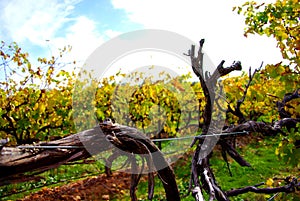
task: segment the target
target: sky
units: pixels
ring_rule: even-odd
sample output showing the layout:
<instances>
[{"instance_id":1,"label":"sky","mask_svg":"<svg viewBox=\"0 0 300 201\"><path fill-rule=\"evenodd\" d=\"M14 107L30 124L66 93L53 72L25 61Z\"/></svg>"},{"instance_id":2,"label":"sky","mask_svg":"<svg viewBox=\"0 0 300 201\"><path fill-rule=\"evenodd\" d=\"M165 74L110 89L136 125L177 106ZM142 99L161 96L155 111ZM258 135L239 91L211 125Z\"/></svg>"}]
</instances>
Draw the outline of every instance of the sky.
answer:
<instances>
[{"instance_id":1,"label":"sky","mask_svg":"<svg viewBox=\"0 0 300 201\"><path fill-rule=\"evenodd\" d=\"M158 29L170 31L180 34L196 42L203 38L206 40L204 48L205 52L216 66L221 60L225 60L228 67L234 60L240 60L245 70L249 67L258 68L263 60L266 63L277 63L282 60L280 52L274 39L261 36L250 36L246 38L242 35L245 27L244 17L232 11L232 7L242 5L244 1L228 0L177 0L63 0L0 0L0 39L8 43L14 41L25 51L29 52L32 58L48 56L57 53L58 49L68 45L72 45L72 52L68 54L67 59L82 62L98 47L120 34L143 29Z\"/></svg>"}]
</instances>

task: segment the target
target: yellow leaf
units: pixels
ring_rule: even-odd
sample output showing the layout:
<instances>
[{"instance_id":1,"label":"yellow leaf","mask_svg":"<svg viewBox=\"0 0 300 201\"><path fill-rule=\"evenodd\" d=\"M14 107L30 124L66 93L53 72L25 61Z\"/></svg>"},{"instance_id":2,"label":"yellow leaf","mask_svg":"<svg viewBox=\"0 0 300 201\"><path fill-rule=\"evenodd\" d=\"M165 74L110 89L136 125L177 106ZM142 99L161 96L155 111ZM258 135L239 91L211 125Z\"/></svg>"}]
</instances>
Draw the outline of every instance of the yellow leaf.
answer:
<instances>
[{"instance_id":1,"label":"yellow leaf","mask_svg":"<svg viewBox=\"0 0 300 201\"><path fill-rule=\"evenodd\" d=\"M33 108L34 111L37 110L37 109L39 105L40 104L36 103L35 104Z\"/></svg>"},{"instance_id":2,"label":"yellow leaf","mask_svg":"<svg viewBox=\"0 0 300 201\"><path fill-rule=\"evenodd\" d=\"M276 71L280 74L284 73L286 69L285 68L284 66L280 65L279 65L276 70L278 70Z\"/></svg>"},{"instance_id":3,"label":"yellow leaf","mask_svg":"<svg viewBox=\"0 0 300 201\"><path fill-rule=\"evenodd\" d=\"M271 187L272 186L274 182L272 178L269 178L266 183L267 186Z\"/></svg>"},{"instance_id":4,"label":"yellow leaf","mask_svg":"<svg viewBox=\"0 0 300 201\"><path fill-rule=\"evenodd\" d=\"M45 110L45 104L40 104L39 108L40 112L44 112Z\"/></svg>"}]
</instances>

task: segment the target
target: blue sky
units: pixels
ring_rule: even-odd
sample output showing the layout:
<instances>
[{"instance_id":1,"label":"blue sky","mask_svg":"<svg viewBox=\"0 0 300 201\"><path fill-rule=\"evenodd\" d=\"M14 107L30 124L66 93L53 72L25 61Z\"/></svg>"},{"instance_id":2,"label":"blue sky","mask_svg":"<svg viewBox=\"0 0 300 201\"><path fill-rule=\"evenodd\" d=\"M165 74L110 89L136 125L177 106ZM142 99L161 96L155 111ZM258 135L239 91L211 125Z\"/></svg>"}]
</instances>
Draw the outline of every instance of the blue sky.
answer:
<instances>
[{"instance_id":1,"label":"blue sky","mask_svg":"<svg viewBox=\"0 0 300 201\"><path fill-rule=\"evenodd\" d=\"M245 68L252 67L258 67L262 61L266 63L275 63L281 61L281 56L274 40L270 38L258 36L251 36L247 38L243 37L244 21L243 16L238 15L231 10L233 6L240 5L245 1L225 0L180 0L176 1L172 0L50 0L0 0L0 21L1 25L0 34L0 39L8 43L14 41L18 43L24 50L29 52L33 57L46 56L56 53L57 49L70 44L73 48L67 59L74 59L78 61L83 61L98 47L105 42L120 34L140 29L154 28L172 31L187 37L196 42L202 38L206 38L205 51L216 65L224 58L229 66L234 60L241 60Z\"/></svg>"}]
</instances>

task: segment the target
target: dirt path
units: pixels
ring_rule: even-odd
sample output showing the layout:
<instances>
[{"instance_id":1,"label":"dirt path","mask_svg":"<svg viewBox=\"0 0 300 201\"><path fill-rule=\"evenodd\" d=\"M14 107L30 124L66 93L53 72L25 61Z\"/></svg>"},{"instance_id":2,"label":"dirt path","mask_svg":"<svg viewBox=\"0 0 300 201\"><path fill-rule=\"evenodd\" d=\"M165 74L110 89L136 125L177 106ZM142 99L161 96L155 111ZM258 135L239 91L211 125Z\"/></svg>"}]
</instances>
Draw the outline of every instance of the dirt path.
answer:
<instances>
[{"instance_id":1,"label":"dirt path","mask_svg":"<svg viewBox=\"0 0 300 201\"><path fill-rule=\"evenodd\" d=\"M61 186L52 188L45 188L35 193L29 195L23 199L18 201L75 201L84 200L88 201L97 200L110 200L118 195L126 194L124 192L130 188L130 175L125 173L119 172L114 172L112 177L108 177L104 174L99 176L89 178Z\"/></svg>"}]
</instances>

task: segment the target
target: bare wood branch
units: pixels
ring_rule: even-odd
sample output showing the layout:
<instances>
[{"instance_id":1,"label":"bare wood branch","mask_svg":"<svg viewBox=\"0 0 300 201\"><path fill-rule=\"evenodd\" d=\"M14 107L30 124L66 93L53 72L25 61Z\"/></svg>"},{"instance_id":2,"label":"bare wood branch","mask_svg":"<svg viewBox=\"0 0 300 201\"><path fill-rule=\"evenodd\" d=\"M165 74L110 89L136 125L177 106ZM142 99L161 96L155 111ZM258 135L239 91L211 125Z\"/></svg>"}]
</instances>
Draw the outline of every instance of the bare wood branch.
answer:
<instances>
[{"instance_id":1,"label":"bare wood branch","mask_svg":"<svg viewBox=\"0 0 300 201\"><path fill-rule=\"evenodd\" d=\"M237 101L236 105L234 109L228 103L228 108L227 112L229 112L238 117L239 120L238 121L239 124L245 122L246 120L245 116L244 115L240 109L241 106L245 100L247 93L251 83L252 83L254 77L257 72L259 72L263 65L263 62L262 62L260 67L259 68L254 70L253 74L251 74L251 66L249 69L249 79L246 85L244 90L243 95L241 98L242 99L237 100Z\"/></svg>"},{"instance_id":2,"label":"bare wood branch","mask_svg":"<svg viewBox=\"0 0 300 201\"><path fill-rule=\"evenodd\" d=\"M209 195L209 201L211 201L215 199L215 192L213 186L211 182L211 179L208 175L208 170L206 169L204 169L203 173L205 180L208 185L209 191L210 192Z\"/></svg>"},{"instance_id":3,"label":"bare wood branch","mask_svg":"<svg viewBox=\"0 0 300 201\"><path fill-rule=\"evenodd\" d=\"M151 172L149 173L148 174L148 199L151 200L153 199L154 191L154 184L155 186L154 178L154 174L155 173Z\"/></svg>"},{"instance_id":4,"label":"bare wood branch","mask_svg":"<svg viewBox=\"0 0 300 201\"><path fill-rule=\"evenodd\" d=\"M235 63L230 67L226 68L222 67L225 61L222 61L215 71L211 75L209 72L205 72L205 76L204 77L203 60L203 56L204 54L202 50L204 42L204 38L200 41L200 45L197 57L194 56L195 52L195 46L193 45L191 46L190 55L191 60L192 68L194 72L199 79L202 89L204 93L206 103L205 108L203 114L204 123L202 127L202 135L206 135L208 132L212 117L212 106L215 99L215 90L217 81L220 77L225 75L232 71L237 69L241 69L241 65L239 61ZM193 146L196 142L198 140L198 144L192 159L190 189L192 188L192 184L194 184L193 193L195 200L203 199L199 177L201 177L201 182L205 189L210 195L210 201L216 197L219 200L229 200L216 183L212 171L210 171L209 162L210 156L206 148L201 148L200 139L195 139L191 146ZM218 194L215 196L215 190ZM211 178L208 180L207 178ZM200 117L199 120L200 123Z\"/></svg>"},{"instance_id":5,"label":"bare wood branch","mask_svg":"<svg viewBox=\"0 0 300 201\"><path fill-rule=\"evenodd\" d=\"M83 148L81 149L43 149L31 150L21 149L14 147L4 147L0 153L0 184L7 184L11 179L15 180L22 177L24 173L29 172L39 172L54 168L59 166L62 164L73 161L90 157L91 156L89 152ZM48 145L77 146L81 146L91 144L95 144L92 146L99 146L99 151L103 151L112 148L103 143L107 143L104 137L99 135L100 131L100 126L93 128L89 130L83 131L73 135L57 140L49 142L43 142L35 144L37 145Z\"/></svg>"},{"instance_id":6,"label":"bare wood branch","mask_svg":"<svg viewBox=\"0 0 300 201\"><path fill-rule=\"evenodd\" d=\"M259 122L253 121L251 120L239 125L229 127L222 132L237 132L242 131L255 132L259 132L264 134L265 135L274 135L282 132L281 129L282 128L285 126L290 125L296 125L296 123L300 122L300 118L295 118L297 119L291 118L286 118L279 120L272 123L271 125L264 122Z\"/></svg>"},{"instance_id":7,"label":"bare wood branch","mask_svg":"<svg viewBox=\"0 0 300 201\"><path fill-rule=\"evenodd\" d=\"M265 188L257 188L257 186L250 186L242 188L231 190L226 192L227 196L235 196L249 192L261 193L266 194L271 194L280 192L291 193L296 191L296 189L300 187L300 183L297 178L293 178L287 185L279 187L269 188L271 187Z\"/></svg>"},{"instance_id":8,"label":"bare wood branch","mask_svg":"<svg viewBox=\"0 0 300 201\"><path fill-rule=\"evenodd\" d=\"M131 201L137 201L136 193L135 192L140 179L140 175L136 174L133 173L136 173L138 170L137 171L138 167L138 166L135 158L133 156L132 158L131 167L132 169L131 180L130 193Z\"/></svg>"},{"instance_id":9,"label":"bare wood branch","mask_svg":"<svg viewBox=\"0 0 300 201\"><path fill-rule=\"evenodd\" d=\"M163 155L157 147L151 140L134 128L121 125L116 125L100 124L101 129L108 140L118 148L127 153L132 154L140 154L140 156L146 155L150 157L161 181L162 181L165 191L167 200L173 201L180 200L179 192L175 178L174 172L165 159Z\"/></svg>"},{"instance_id":10,"label":"bare wood branch","mask_svg":"<svg viewBox=\"0 0 300 201\"><path fill-rule=\"evenodd\" d=\"M278 111L281 119L286 118L290 118L291 116L291 114L290 114L286 111L284 107L285 107L288 102L294 99L299 98L300 98L300 89L297 89L295 92L290 94L291 93L285 94L285 95L282 101L277 101L276 106L277 104Z\"/></svg>"},{"instance_id":11,"label":"bare wood branch","mask_svg":"<svg viewBox=\"0 0 300 201\"><path fill-rule=\"evenodd\" d=\"M250 167L251 165L238 153L232 145L225 140L221 140L217 143L221 144L221 145L224 150L224 152L227 152L239 165L244 166ZM226 160L225 161L226 163Z\"/></svg>"},{"instance_id":12,"label":"bare wood branch","mask_svg":"<svg viewBox=\"0 0 300 201\"><path fill-rule=\"evenodd\" d=\"M192 195L193 195L196 201L204 201L203 194L202 196L201 190L199 186L196 186L192 191Z\"/></svg>"}]
</instances>

